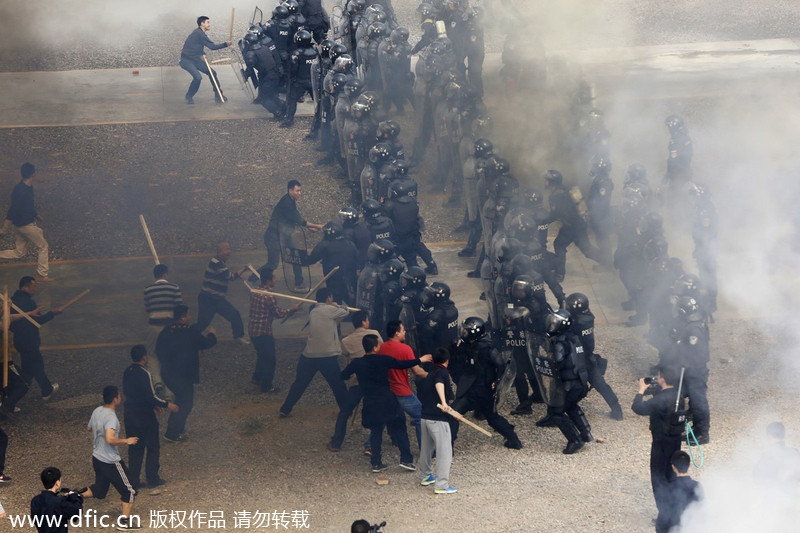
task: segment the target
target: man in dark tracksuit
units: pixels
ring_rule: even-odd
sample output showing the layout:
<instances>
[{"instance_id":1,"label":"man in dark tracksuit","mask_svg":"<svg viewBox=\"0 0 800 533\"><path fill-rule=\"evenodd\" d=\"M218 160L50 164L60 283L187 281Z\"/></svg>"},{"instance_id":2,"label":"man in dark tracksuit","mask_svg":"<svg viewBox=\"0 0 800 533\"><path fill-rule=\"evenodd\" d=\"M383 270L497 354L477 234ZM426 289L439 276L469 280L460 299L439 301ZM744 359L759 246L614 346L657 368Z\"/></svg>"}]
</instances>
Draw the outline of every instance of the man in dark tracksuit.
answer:
<instances>
[{"instance_id":1,"label":"man in dark tracksuit","mask_svg":"<svg viewBox=\"0 0 800 533\"><path fill-rule=\"evenodd\" d=\"M194 385L199 383L199 351L213 347L217 341L215 328L208 328L208 333L204 335L198 325L192 325L188 307L179 304L174 311L175 322L161 331L156 346L156 351L162 364L162 376L167 387L173 391L179 411L171 413L164 438L170 442L181 442L185 440L184 430L187 419L193 407Z\"/></svg>"},{"instance_id":2,"label":"man in dark tracksuit","mask_svg":"<svg viewBox=\"0 0 800 533\"><path fill-rule=\"evenodd\" d=\"M74 491L61 495L61 471L54 467L48 467L42 471L40 478L45 490L33 498L30 503L31 517L35 520L42 520L42 525L37 527L38 533L67 533L69 520L75 516L79 516L82 510L83 500L82 496ZM57 526L51 522L56 521L61 523Z\"/></svg>"},{"instance_id":3,"label":"man in dark tracksuit","mask_svg":"<svg viewBox=\"0 0 800 533\"><path fill-rule=\"evenodd\" d=\"M39 329L25 319L21 318L11 322L10 330L14 335L14 345L20 355L21 361L21 375L28 385L35 379L40 387L43 399L47 401L59 388L58 383L51 383L46 373L43 357L40 351L41 339ZM29 314L38 324L45 324L61 313L62 309L57 307L46 313L40 314L33 314L39 308L33 298L36 292L37 281L31 276L23 276L19 282L19 288L12 297L11 301L24 312ZM4 402L6 408L12 411L16 404L28 389L21 389L19 394L9 396ZM12 315L17 313L12 309Z\"/></svg>"},{"instance_id":4,"label":"man in dark tracksuit","mask_svg":"<svg viewBox=\"0 0 800 533\"><path fill-rule=\"evenodd\" d=\"M643 395L649 388L644 379L639 379L639 390L633 401L632 410L637 414L650 417L649 427L652 437L650 464L651 483L656 504L660 513L668 504L669 492L668 483L674 476L670 463L672 455L681 448L681 438L680 427L673 431L670 422L671 415L675 410L678 391L673 387L680 380L680 375L673 367L661 367L658 376L658 390L651 399L645 401Z\"/></svg>"},{"instance_id":5,"label":"man in dark tracksuit","mask_svg":"<svg viewBox=\"0 0 800 533\"><path fill-rule=\"evenodd\" d=\"M159 432L159 424L155 412L160 412L165 408L174 413L178 411L178 406L161 398L156 394L151 375L146 367L149 356L144 345L136 345L130 350L132 363L123 373L124 414L126 433L129 437L138 437L138 443L129 447L129 470L133 477L132 484L137 489L141 486L140 477L141 468L146 452L147 456L145 469L147 482L147 486L153 488L165 483L159 476L159 457L160 453Z\"/></svg>"},{"instance_id":6,"label":"man in dark tracksuit","mask_svg":"<svg viewBox=\"0 0 800 533\"><path fill-rule=\"evenodd\" d=\"M187 104L194 104L193 97L199 89L202 79L202 74L206 74L212 82L212 90L218 103L228 99L222 94L216 71L209 69L204 59L204 47L215 51L232 45L231 41L218 44L213 43L206 34L210 27L209 17L203 16L197 18L197 28L185 40L181 53L179 64L182 68L191 74L193 79L187 91L185 98ZM219 86L221 92L216 92Z\"/></svg>"}]
</instances>

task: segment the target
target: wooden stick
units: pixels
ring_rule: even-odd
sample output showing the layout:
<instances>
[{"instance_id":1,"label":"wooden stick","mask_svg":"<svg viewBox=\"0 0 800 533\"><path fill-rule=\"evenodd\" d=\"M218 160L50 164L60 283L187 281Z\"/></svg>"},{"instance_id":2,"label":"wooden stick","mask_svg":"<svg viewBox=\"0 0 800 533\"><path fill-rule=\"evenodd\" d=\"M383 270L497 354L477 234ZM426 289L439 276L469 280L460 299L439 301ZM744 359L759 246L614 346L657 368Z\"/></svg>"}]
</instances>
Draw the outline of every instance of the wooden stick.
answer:
<instances>
[{"instance_id":1,"label":"wooden stick","mask_svg":"<svg viewBox=\"0 0 800 533\"><path fill-rule=\"evenodd\" d=\"M144 216L140 214L139 219L147 241L149 247L155 263L155 265L161 264L160 263L158 256L146 222Z\"/></svg>"},{"instance_id":2,"label":"wooden stick","mask_svg":"<svg viewBox=\"0 0 800 533\"><path fill-rule=\"evenodd\" d=\"M488 431L474 423L468 420L462 415L456 411L451 409L449 411L445 411L445 409L442 405L437 403L437 407L444 412L446 412L452 416L457 420L464 423L473 428L490 437L493 435Z\"/></svg>"},{"instance_id":3,"label":"wooden stick","mask_svg":"<svg viewBox=\"0 0 800 533\"><path fill-rule=\"evenodd\" d=\"M203 59L208 69L210 77L216 90L216 93L219 99L220 103L224 104L225 100L222 95L221 90L216 80L216 78L207 59L207 57L203 54Z\"/></svg>"},{"instance_id":4,"label":"wooden stick","mask_svg":"<svg viewBox=\"0 0 800 533\"><path fill-rule=\"evenodd\" d=\"M233 31L234 25L235 7L232 7L231 15L230 28L229 41L233 41Z\"/></svg>"},{"instance_id":5,"label":"wooden stick","mask_svg":"<svg viewBox=\"0 0 800 533\"><path fill-rule=\"evenodd\" d=\"M216 59L211 61L210 64L214 64L227 63L231 62L233 60L229 57L225 57L225 58Z\"/></svg>"},{"instance_id":6,"label":"wooden stick","mask_svg":"<svg viewBox=\"0 0 800 533\"><path fill-rule=\"evenodd\" d=\"M3 386L5 389L8 385L9 344L10 309L9 305L8 290L8 286L4 284L3 299L3 317L2 321L3 333Z\"/></svg>"},{"instance_id":7,"label":"wooden stick","mask_svg":"<svg viewBox=\"0 0 800 533\"><path fill-rule=\"evenodd\" d=\"M82 298L91 291L89 290L91 289L86 289L81 293L67 302L61 306L62 311L66 309L70 306L72 305Z\"/></svg>"},{"instance_id":8,"label":"wooden stick","mask_svg":"<svg viewBox=\"0 0 800 533\"><path fill-rule=\"evenodd\" d=\"M260 275L256 269L250 264L248 264L247 267L259 280L260 282Z\"/></svg>"},{"instance_id":9,"label":"wooden stick","mask_svg":"<svg viewBox=\"0 0 800 533\"><path fill-rule=\"evenodd\" d=\"M321 303L314 300L288 295L281 293L274 292L261 289L253 289L253 292L271 295L276 297L280 297L288 299L295 301L307 303L316 304ZM347 306L349 307L345 307L348 311L355 312L361 309Z\"/></svg>"},{"instance_id":10,"label":"wooden stick","mask_svg":"<svg viewBox=\"0 0 800 533\"><path fill-rule=\"evenodd\" d=\"M310 298L332 275L337 272L340 268L339 266L335 266L331 271L316 284L305 294L304 298ZM285 323L288 320L289 316L287 316L282 319L281 324Z\"/></svg>"},{"instance_id":11,"label":"wooden stick","mask_svg":"<svg viewBox=\"0 0 800 533\"><path fill-rule=\"evenodd\" d=\"M40 324L35 320L27 313L21 310L10 298L5 295L0 295L4 302L7 301L11 308L13 309L37 328L41 328L41 324Z\"/></svg>"}]
</instances>

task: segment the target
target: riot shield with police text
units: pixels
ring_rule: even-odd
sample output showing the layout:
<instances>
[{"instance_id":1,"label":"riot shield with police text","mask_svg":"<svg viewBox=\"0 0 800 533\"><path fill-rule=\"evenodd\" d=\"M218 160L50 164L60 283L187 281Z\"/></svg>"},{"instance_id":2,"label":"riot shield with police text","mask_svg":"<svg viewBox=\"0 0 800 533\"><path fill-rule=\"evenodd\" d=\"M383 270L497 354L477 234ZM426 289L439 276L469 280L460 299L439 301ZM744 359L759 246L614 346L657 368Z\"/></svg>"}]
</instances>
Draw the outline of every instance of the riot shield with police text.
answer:
<instances>
[{"instance_id":1,"label":"riot shield with police text","mask_svg":"<svg viewBox=\"0 0 800 533\"><path fill-rule=\"evenodd\" d=\"M547 339L530 331L526 331L526 338L528 353L541 392L548 406L558 408L563 407L565 402L565 391L558 371L558 367Z\"/></svg>"}]
</instances>

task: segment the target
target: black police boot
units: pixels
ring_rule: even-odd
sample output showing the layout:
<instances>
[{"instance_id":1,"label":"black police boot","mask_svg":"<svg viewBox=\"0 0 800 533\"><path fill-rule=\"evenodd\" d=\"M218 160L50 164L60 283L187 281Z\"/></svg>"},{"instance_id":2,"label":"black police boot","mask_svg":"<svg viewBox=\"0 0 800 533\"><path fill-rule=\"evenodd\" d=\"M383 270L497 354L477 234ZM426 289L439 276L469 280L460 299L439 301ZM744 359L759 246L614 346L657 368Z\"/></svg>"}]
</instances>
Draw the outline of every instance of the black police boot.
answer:
<instances>
[{"instance_id":1,"label":"black police boot","mask_svg":"<svg viewBox=\"0 0 800 533\"><path fill-rule=\"evenodd\" d=\"M510 411L510 414L515 416L526 415L532 415L532 409L530 404L520 403L519 405Z\"/></svg>"},{"instance_id":2,"label":"black police boot","mask_svg":"<svg viewBox=\"0 0 800 533\"><path fill-rule=\"evenodd\" d=\"M616 420L623 420L623 415L622 411L621 406L618 405L613 408L612 409L609 416L613 419Z\"/></svg>"},{"instance_id":3,"label":"black police boot","mask_svg":"<svg viewBox=\"0 0 800 533\"><path fill-rule=\"evenodd\" d=\"M435 262L431 262L424 270L426 274L435 275L433 276L438 275L438 268Z\"/></svg>"},{"instance_id":4,"label":"black police boot","mask_svg":"<svg viewBox=\"0 0 800 533\"><path fill-rule=\"evenodd\" d=\"M473 247L469 247L469 245L468 245L460 251L456 254L460 257L474 257L476 254L476 249Z\"/></svg>"},{"instance_id":5,"label":"black police boot","mask_svg":"<svg viewBox=\"0 0 800 533\"><path fill-rule=\"evenodd\" d=\"M470 278L480 278L481 276L481 274L479 270L475 270L467 272L467 277Z\"/></svg>"},{"instance_id":6,"label":"black police boot","mask_svg":"<svg viewBox=\"0 0 800 533\"><path fill-rule=\"evenodd\" d=\"M637 312L637 313L628 317L628 322L625 324L630 327L634 327L642 325L647 322L647 316L645 313Z\"/></svg>"},{"instance_id":7,"label":"black police boot","mask_svg":"<svg viewBox=\"0 0 800 533\"><path fill-rule=\"evenodd\" d=\"M534 424L538 427L554 427L556 424L551 414L547 414L542 418L540 419Z\"/></svg>"},{"instance_id":8,"label":"black police boot","mask_svg":"<svg viewBox=\"0 0 800 533\"><path fill-rule=\"evenodd\" d=\"M510 449L514 449L518 450L523 448L523 445L516 434L512 434L504 443L504 446Z\"/></svg>"},{"instance_id":9,"label":"black police boot","mask_svg":"<svg viewBox=\"0 0 800 533\"><path fill-rule=\"evenodd\" d=\"M575 441L569 441L562 453L567 455L576 453L578 451L584 446L584 442L580 440Z\"/></svg>"}]
</instances>

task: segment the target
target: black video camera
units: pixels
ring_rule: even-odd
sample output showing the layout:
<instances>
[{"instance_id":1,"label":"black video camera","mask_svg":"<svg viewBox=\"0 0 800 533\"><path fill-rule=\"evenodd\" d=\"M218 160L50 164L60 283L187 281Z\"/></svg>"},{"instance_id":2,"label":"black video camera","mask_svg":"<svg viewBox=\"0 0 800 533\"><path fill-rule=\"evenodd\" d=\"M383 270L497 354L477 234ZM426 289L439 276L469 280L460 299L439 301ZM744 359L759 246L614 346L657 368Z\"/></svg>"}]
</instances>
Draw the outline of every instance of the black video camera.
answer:
<instances>
[{"instance_id":1,"label":"black video camera","mask_svg":"<svg viewBox=\"0 0 800 533\"><path fill-rule=\"evenodd\" d=\"M653 395L662 389L658 383L658 379L657 376L648 376L643 378L645 384L649 387L645 390L644 395Z\"/></svg>"},{"instance_id":2,"label":"black video camera","mask_svg":"<svg viewBox=\"0 0 800 533\"><path fill-rule=\"evenodd\" d=\"M386 521L383 521L379 524L371 525L370 529L370 533L379 533L382 527L386 526Z\"/></svg>"},{"instance_id":3,"label":"black video camera","mask_svg":"<svg viewBox=\"0 0 800 533\"><path fill-rule=\"evenodd\" d=\"M57 495L63 497L69 497L75 495L81 497L82 494L88 491L88 487L84 487L80 489L70 489L65 487L61 487Z\"/></svg>"}]
</instances>

